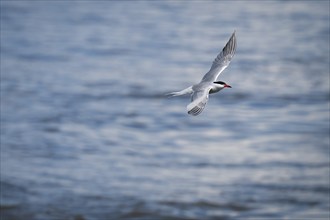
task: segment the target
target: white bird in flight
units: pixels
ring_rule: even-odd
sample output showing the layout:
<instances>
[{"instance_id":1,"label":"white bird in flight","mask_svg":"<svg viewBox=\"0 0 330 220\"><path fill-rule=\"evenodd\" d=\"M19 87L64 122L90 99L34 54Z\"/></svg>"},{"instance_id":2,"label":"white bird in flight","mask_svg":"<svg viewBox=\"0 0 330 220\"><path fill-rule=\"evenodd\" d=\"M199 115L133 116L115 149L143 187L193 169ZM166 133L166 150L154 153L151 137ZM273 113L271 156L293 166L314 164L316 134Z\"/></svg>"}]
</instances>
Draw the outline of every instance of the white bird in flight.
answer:
<instances>
[{"instance_id":1,"label":"white bird in flight","mask_svg":"<svg viewBox=\"0 0 330 220\"><path fill-rule=\"evenodd\" d=\"M235 30L229 40L219 55L214 60L210 70L207 72L199 83L177 92L168 93L167 96L179 96L187 94L191 94L191 103L187 107L188 114L195 116L199 115L202 112L206 105L209 97L209 94L218 92L225 88L231 88L231 86L221 81L216 81L218 77L229 64L233 57L236 49L236 41Z\"/></svg>"}]
</instances>

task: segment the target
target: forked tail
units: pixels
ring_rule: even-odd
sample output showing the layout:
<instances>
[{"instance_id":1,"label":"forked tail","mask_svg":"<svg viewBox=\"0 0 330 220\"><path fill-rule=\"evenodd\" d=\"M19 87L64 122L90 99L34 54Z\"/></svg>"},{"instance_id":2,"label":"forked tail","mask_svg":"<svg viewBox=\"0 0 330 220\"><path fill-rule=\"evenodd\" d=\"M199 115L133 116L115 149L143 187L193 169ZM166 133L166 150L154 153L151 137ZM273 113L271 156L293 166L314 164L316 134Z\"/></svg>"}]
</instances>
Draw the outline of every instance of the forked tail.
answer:
<instances>
[{"instance_id":1,"label":"forked tail","mask_svg":"<svg viewBox=\"0 0 330 220\"><path fill-rule=\"evenodd\" d=\"M190 94L193 92L192 87L192 86L189 87L180 91L176 92L167 93L166 96L171 97L175 96L179 96L183 95Z\"/></svg>"}]
</instances>

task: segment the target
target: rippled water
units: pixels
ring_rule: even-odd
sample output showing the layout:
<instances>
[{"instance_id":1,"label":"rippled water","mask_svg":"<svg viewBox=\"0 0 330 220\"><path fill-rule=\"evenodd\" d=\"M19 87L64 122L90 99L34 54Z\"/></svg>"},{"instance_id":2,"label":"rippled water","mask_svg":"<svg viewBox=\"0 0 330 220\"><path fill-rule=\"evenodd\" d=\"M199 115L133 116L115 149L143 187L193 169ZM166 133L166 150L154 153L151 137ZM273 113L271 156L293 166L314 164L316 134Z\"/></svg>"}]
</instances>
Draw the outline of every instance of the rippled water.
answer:
<instances>
[{"instance_id":1,"label":"rippled water","mask_svg":"<svg viewBox=\"0 0 330 220\"><path fill-rule=\"evenodd\" d=\"M1 219L72 219L76 220L127 219L329 219L329 1L254 1L192 2L178 1L160 2L50 1L1 1ZM203 113L197 117L186 115L186 107L190 97L166 98L163 93L179 90L199 81L235 29L237 31L238 49L232 63L220 77L233 87L211 96L209 103Z\"/></svg>"}]
</instances>

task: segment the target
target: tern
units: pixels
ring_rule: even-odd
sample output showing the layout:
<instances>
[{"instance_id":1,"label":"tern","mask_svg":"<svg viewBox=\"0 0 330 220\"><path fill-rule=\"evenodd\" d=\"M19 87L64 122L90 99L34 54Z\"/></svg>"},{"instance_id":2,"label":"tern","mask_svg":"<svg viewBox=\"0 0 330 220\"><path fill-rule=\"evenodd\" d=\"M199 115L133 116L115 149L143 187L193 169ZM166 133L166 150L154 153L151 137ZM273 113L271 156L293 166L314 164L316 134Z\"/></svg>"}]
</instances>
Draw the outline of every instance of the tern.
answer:
<instances>
[{"instance_id":1,"label":"tern","mask_svg":"<svg viewBox=\"0 0 330 220\"><path fill-rule=\"evenodd\" d=\"M235 35L236 31L234 31L229 40L225 46L215 59L209 71L207 72L199 83L177 92L173 92L166 94L169 96L179 96L189 94L191 94L191 103L187 105L187 110L188 114L195 116L199 115L205 107L209 98L209 94L215 93L220 91L225 88L231 88L231 86L222 81L216 81L219 75L227 68L233 57L235 52L237 43L236 42L236 37Z\"/></svg>"}]
</instances>

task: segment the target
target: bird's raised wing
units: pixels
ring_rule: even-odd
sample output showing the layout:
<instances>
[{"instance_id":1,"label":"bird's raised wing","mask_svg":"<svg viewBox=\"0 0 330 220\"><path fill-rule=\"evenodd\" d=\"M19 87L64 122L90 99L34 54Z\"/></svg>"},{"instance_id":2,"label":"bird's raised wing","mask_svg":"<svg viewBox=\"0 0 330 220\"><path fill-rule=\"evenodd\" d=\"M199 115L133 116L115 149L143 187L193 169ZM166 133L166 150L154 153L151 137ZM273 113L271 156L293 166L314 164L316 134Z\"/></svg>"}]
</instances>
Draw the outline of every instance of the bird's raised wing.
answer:
<instances>
[{"instance_id":1,"label":"bird's raised wing","mask_svg":"<svg viewBox=\"0 0 330 220\"><path fill-rule=\"evenodd\" d=\"M229 64L231 60L234 55L236 48L236 44L237 46L236 40L235 31L234 31L229 40L221 52L216 58L213 63L209 72L205 74L202 80L202 81L207 82L214 82L220 74Z\"/></svg>"},{"instance_id":2,"label":"bird's raised wing","mask_svg":"<svg viewBox=\"0 0 330 220\"><path fill-rule=\"evenodd\" d=\"M192 94L191 98L191 102L187 107L188 114L190 114L194 116L196 116L200 114L202 112L206 105L209 97L209 92L212 87L210 86L205 89L196 91Z\"/></svg>"}]
</instances>

